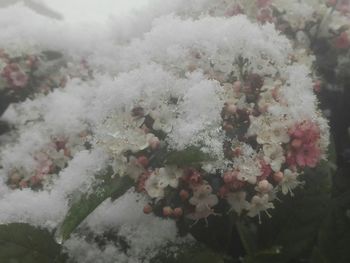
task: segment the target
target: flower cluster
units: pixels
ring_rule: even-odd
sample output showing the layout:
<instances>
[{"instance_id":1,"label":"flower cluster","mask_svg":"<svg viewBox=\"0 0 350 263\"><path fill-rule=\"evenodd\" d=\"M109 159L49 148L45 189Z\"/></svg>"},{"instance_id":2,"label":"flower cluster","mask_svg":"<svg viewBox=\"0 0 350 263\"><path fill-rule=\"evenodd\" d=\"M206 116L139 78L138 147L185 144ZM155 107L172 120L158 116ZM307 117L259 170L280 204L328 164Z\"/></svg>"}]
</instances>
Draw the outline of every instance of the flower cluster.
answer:
<instances>
[{"instance_id":1,"label":"flower cluster","mask_svg":"<svg viewBox=\"0 0 350 263\"><path fill-rule=\"evenodd\" d=\"M11 93L18 93L20 92L25 93L29 93L31 89L37 89L38 92L48 92L52 87L62 85L65 79L54 78L53 73L51 76L46 73L48 72L43 72L43 68L47 59L44 54L16 54L12 55L7 53L5 50L1 49L0 52L0 90L5 90Z\"/></svg>"},{"instance_id":2,"label":"flower cluster","mask_svg":"<svg viewBox=\"0 0 350 263\"><path fill-rule=\"evenodd\" d=\"M51 142L47 144L42 148L32 153L33 157L34 165L32 170L25 169L18 164L10 169L9 170L7 183L11 189L21 188L20 189L31 187L31 189L36 190L42 189L44 186L49 185L52 180L57 177L60 171L66 167L68 163L76 153L86 148L86 143L88 135L85 131L76 136L68 138L60 136L51 138Z\"/></svg>"},{"instance_id":3,"label":"flower cluster","mask_svg":"<svg viewBox=\"0 0 350 263\"><path fill-rule=\"evenodd\" d=\"M74 167L80 172L90 165L90 160L81 163L75 158L74 151L85 150L84 143L75 141L81 131L88 130L90 134L88 154L101 152L101 161L95 165L101 170L110 164L117 176L129 176L135 180L135 191L145 194L149 201L143 212L170 218L206 219L210 216L232 212L242 216L259 217L264 213L268 215L280 193L293 195L295 188L302 185L300 177L306 167L315 167L326 155L328 144L328 124L318 109L317 99L313 92L316 81L312 77L309 63L312 59L307 52L302 52L275 28L287 21L292 32L297 33L301 27L308 28L304 18L316 19L304 7L301 18L289 18L288 14L277 10L277 1L235 1L232 11L225 1L201 1L219 6L219 10L193 17L180 12L156 18L147 32L141 36L115 45L91 45L95 48L84 55L91 60L67 65L59 71L68 80L64 89L59 89L16 106L6 112L5 117L19 127L19 135L0 152L3 167L0 171L9 176L8 184L13 188L44 186L43 191L51 188L44 183L50 178L71 173L77 176ZM26 73L27 80L20 85L24 89L36 74L28 72L20 63L25 57L17 59L7 60L4 66L6 85L17 85L19 80L13 81L19 72ZM39 57L34 67L38 68L43 59ZM289 1L284 3L283 9L289 8ZM23 156L23 160L17 164L18 156ZM39 82L32 87L41 87ZM60 187L53 182L52 187Z\"/></svg>"},{"instance_id":4,"label":"flower cluster","mask_svg":"<svg viewBox=\"0 0 350 263\"><path fill-rule=\"evenodd\" d=\"M5 49L0 49L0 92L7 96L12 97L11 102L19 100L23 100L28 97L33 98L37 94L47 94L56 88L65 87L68 79L73 78L88 79L92 77L92 72L87 63L84 59L79 63L71 63L59 52L50 51L36 52L35 51L19 52L8 51Z\"/></svg>"},{"instance_id":5,"label":"flower cluster","mask_svg":"<svg viewBox=\"0 0 350 263\"><path fill-rule=\"evenodd\" d=\"M191 158L203 154L192 146L176 153L170 148L168 138L174 128L165 124L173 121L169 119L161 119L162 113L155 114L138 105L129 112L107 120L103 129L116 131L98 142L106 145L116 159L115 164L116 173L129 175L137 181L137 191L145 193L151 200L144 208L145 213L154 212L158 216L177 218L184 216L193 220L205 219L209 216L233 211L240 215L245 214L251 217L259 216L263 212L269 215L268 210L274 208L273 202L279 193L293 195L293 189L303 184L298 178L305 167L315 167L326 154L328 142L328 130L326 122L318 111L310 115L302 112L296 117L292 115L298 110L296 98L288 93L291 83L282 79L247 72L239 77L235 77L232 83L222 80L221 85L223 101L219 128L224 134L221 142L222 160L216 155L215 160L205 157L198 163L185 160L186 164L182 162L181 154ZM157 109L163 109L169 106L159 102ZM176 155L175 162L166 158L172 154ZM176 105L179 98L173 98L172 103ZM222 202L227 206L217 206Z\"/></svg>"}]
</instances>

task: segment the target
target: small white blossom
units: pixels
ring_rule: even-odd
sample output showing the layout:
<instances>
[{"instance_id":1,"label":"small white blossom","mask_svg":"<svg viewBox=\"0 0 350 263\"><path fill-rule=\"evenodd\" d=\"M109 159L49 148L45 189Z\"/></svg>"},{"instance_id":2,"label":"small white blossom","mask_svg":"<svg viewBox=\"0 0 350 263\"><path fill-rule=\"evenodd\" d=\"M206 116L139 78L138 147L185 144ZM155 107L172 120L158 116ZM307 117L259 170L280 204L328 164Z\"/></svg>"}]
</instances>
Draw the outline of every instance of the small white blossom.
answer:
<instances>
[{"instance_id":1,"label":"small white blossom","mask_svg":"<svg viewBox=\"0 0 350 263\"><path fill-rule=\"evenodd\" d=\"M199 212L207 210L214 206L218 203L218 198L216 195L212 194L212 189L210 185L202 185L200 186L194 190L193 195L188 202L196 207L196 212Z\"/></svg>"},{"instance_id":2,"label":"small white blossom","mask_svg":"<svg viewBox=\"0 0 350 263\"><path fill-rule=\"evenodd\" d=\"M147 134L140 128L140 124L139 120L134 118L130 114L122 113L117 115L113 115L107 118L102 125L100 125L98 133L95 136L97 142L105 147L110 151L113 156L118 156L127 151L135 152L146 149L149 145L149 138L155 135L151 134Z\"/></svg>"},{"instance_id":3,"label":"small white blossom","mask_svg":"<svg viewBox=\"0 0 350 263\"><path fill-rule=\"evenodd\" d=\"M253 196L252 200L251 200L248 216L253 217L257 216L258 214L259 219L259 223L261 223L260 213L263 212L265 212L270 218L270 214L267 211L267 209L273 209L274 207L273 203L271 202L269 202L269 197L267 194L263 194L262 196L257 195Z\"/></svg>"},{"instance_id":4,"label":"small white blossom","mask_svg":"<svg viewBox=\"0 0 350 263\"><path fill-rule=\"evenodd\" d=\"M255 188L256 191L262 194L269 194L273 189L273 185L271 184L266 180L261 180L257 185Z\"/></svg>"},{"instance_id":5,"label":"small white blossom","mask_svg":"<svg viewBox=\"0 0 350 263\"><path fill-rule=\"evenodd\" d=\"M226 199L230 206L231 206L231 210L233 210L239 215L241 214L243 210L248 210L250 206L250 204L246 199L246 192L242 191L239 192L226 194L228 195Z\"/></svg>"},{"instance_id":6,"label":"small white blossom","mask_svg":"<svg viewBox=\"0 0 350 263\"><path fill-rule=\"evenodd\" d=\"M239 172L237 178L238 179L242 181L246 181L251 184L255 184L257 180L257 177L261 175L260 164L256 158L248 156L241 156L235 160L234 166Z\"/></svg>"},{"instance_id":7,"label":"small white blossom","mask_svg":"<svg viewBox=\"0 0 350 263\"><path fill-rule=\"evenodd\" d=\"M167 107L163 106L164 107L157 108L157 109L150 112L150 116L154 119L153 128L155 130L161 130L167 133L169 133L172 129L173 114L172 113Z\"/></svg>"},{"instance_id":8,"label":"small white blossom","mask_svg":"<svg viewBox=\"0 0 350 263\"><path fill-rule=\"evenodd\" d=\"M182 176L183 172L182 170L177 168L178 167L171 166L168 166L158 169L159 179L160 182L164 187L169 186L173 188L175 188L177 187L179 182L179 178Z\"/></svg>"},{"instance_id":9,"label":"small white blossom","mask_svg":"<svg viewBox=\"0 0 350 263\"><path fill-rule=\"evenodd\" d=\"M160 179L161 177L156 173L152 173L150 177L146 180L145 185L144 187L146 191L151 198L160 198L164 196L164 189L165 187L163 181L162 183Z\"/></svg>"},{"instance_id":10,"label":"small white blossom","mask_svg":"<svg viewBox=\"0 0 350 263\"><path fill-rule=\"evenodd\" d=\"M300 185L304 184L298 180L298 173L292 171L288 169L286 169L285 171L284 169L284 174L282 179L280 183L279 184L282 190L282 193L285 195L289 193L290 193L292 197L294 195L292 191L294 189Z\"/></svg>"},{"instance_id":11,"label":"small white blossom","mask_svg":"<svg viewBox=\"0 0 350 263\"><path fill-rule=\"evenodd\" d=\"M281 167L281 166L285 161L284 151L282 147L278 144L265 144L264 146L263 144L264 159L266 163L270 164L271 168L274 172L276 172L280 171Z\"/></svg>"},{"instance_id":12,"label":"small white blossom","mask_svg":"<svg viewBox=\"0 0 350 263\"><path fill-rule=\"evenodd\" d=\"M250 117L251 124L248 131L248 135L257 135L257 142L260 144L276 144L285 143L289 142L290 138L288 134L288 127L289 129L288 122L285 120L280 118L269 116L261 116L257 117Z\"/></svg>"}]
</instances>

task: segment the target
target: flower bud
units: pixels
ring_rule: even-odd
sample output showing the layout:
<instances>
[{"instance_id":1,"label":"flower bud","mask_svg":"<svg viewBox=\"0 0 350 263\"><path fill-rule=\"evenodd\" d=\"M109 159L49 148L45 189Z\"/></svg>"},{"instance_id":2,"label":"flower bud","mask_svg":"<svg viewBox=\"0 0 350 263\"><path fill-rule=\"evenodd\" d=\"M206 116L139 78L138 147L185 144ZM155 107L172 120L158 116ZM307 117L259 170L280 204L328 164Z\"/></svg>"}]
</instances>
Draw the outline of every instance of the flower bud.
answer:
<instances>
[{"instance_id":1,"label":"flower bud","mask_svg":"<svg viewBox=\"0 0 350 263\"><path fill-rule=\"evenodd\" d=\"M150 204L146 204L143 209L143 212L146 214L150 214L153 210L152 206Z\"/></svg>"},{"instance_id":2,"label":"flower bud","mask_svg":"<svg viewBox=\"0 0 350 263\"><path fill-rule=\"evenodd\" d=\"M179 194L181 199L183 200L181 201L184 201L188 199L189 197L189 192L185 190L181 190Z\"/></svg>"},{"instance_id":3,"label":"flower bud","mask_svg":"<svg viewBox=\"0 0 350 263\"><path fill-rule=\"evenodd\" d=\"M174 212L172 208L169 206L165 206L167 207L163 207L163 216L168 217L172 216Z\"/></svg>"},{"instance_id":4,"label":"flower bud","mask_svg":"<svg viewBox=\"0 0 350 263\"><path fill-rule=\"evenodd\" d=\"M177 217L181 217L183 214L183 209L179 207L178 207L174 209L174 216Z\"/></svg>"},{"instance_id":5,"label":"flower bud","mask_svg":"<svg viewBox=\"0 0 350 263\"><path fill-rule=\"evenodd\" d=\"M241 82L239 81L235 81L233 84L233 89L235 92L239 92L241 88Z\"/></svg>"},{"instance_id":6,"label":"flower bud","mask_svg":"<svg viewBox=\"0 0 350 263\"><path fill-rule=\"evenodd\" d=\"M279 183L283 178L283 173L279 171L279 172L274 173L273 177L276 182Z\"/></svg>"},{"instance_id":7,"label":"flower bud","mask_svg":"<svg viewBox=\"0 0 350 263\"><path fill-rule=\"evenodd\" d=\"M302 143L303 142L299 139L294 139L291 144L293 148L298 149L301 147Z\"/></svg>"},{"instance_id":8,"label":"flower bud","mask_svg":"<svg viewBox=\"0 0 350 263\"><path fill-rule=\"evenodd\" d=\"M237 109L237 107L233 104L228 104L225 108L225 110L227 114L231 114L231 115L235 113L236 113Z\"/></svg>"},{"instance_id":9,"label":"flower bud","mask_svg":"<svg viewBox=\"0 0 350 263\"><path fill-rule=\"evenodd\" d=\"M137 158L137 162L144 167L147 167L149 163L149 161L147 157L145 156L141 156Z\"/></svg>"},{"instance_id":10,"label":"flower bud","mask_svg":"<svg viewBox=\"0 0 350 263\"><path fill-rule=\"evenodd\" d=\"M149 143L149 147L153 150L155 150L159 148L160 146L160 142L159 138L154 136L155 137L150 138L148 142Z\"/></svg>"}]
</instances>

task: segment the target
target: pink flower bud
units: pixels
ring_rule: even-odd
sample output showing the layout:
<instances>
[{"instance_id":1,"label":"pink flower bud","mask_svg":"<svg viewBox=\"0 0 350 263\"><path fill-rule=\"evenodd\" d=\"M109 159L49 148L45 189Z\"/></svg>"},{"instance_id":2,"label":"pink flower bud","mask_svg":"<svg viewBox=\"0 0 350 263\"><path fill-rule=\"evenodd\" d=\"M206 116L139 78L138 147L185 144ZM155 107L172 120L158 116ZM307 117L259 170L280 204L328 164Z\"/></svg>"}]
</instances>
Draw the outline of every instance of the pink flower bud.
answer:
<instances>
[{"instance_id":1,"label":"pink flower bud","mask_svg":"<svg viewBox=\"0 0 350 263\"><path fill-rule=\"evenodd\" d=\"M231 114L231 115L235 113L236 113L237 109L237 107L233 104L228 104L225 108L225 110L227 114Z\"/></svg>"},{"instance_id":2,"label":"pink flower bud","mask_svg":"<svg viewBox=\"0 0 350 263\"><path fill-rule=\"evenodd\" d=\"M241 88L241 82L239 81L235 81L233 84L233 89L235 92L239 92Z\"/></svg>"},{"instance_id":3,"label":"pink flower bud","mask_svg":"<svg viewBox=\"0 0 350 263\"><path fill-rule=\"evenodd\" d=\"M279 183L283 178L283 173L279 171L279 172L274 173L273 177L276 182Z\"/></svg>"},{"instance_id":4,"label":"pink flower bud","mask_svg":"<svg viewBox=\"0 0 350 263\"><path fill-rule=\"evenodd\" d=\"M151 149L154 150L158 149L160 146L160 141L158 137L152 137L148 142Z\"/></svg>"},{"instance_id":5,"label":"pink flower bud","mask_svg":"<svg viewBox=\"0 0 350 263\"><path fill-rule=\"evenodd\" d=\"M183 200L181 201L184 201L188 199L189 197L189 192L185 190L181 190L179 194L181 199Z\"/></svg>"},{"instance_id":6,"label":"pink flower bud","mask_svg":"<svg viewBox=\"0 0 350 263\"><path fill-rule=\"evenodd\" d=\"M258 188L260 192L265 193L269 192L271 190L271 186L269 182L267 180L263 180L258 183Z\"/></svg>"},{"instance_id":7,"label":"pink flower bud","mask_svg":"<svg viewBox=\"0 0 350 263\"><path fill-rule=\"evenodd\" d=\"M137 158L137 161L141 166L146 167L148 166L149 162L148 158L145 156L141 156Z\"/></svg>"},{"instance_id":8,"label":"pink flower bud","mask_svg":"<svg viewBox=\"0 0 350 263\"><path fill-rule=\"evenodd\" d=\"M174 209L174 216L177 217L181 217L183 214L183 209L179 207L178 207Z\"/></svg>"},{"instance_id":9,"label":"pink flower bud","mask_svg":"<svg viewBox=\"0 0 350 263\"><path fill-rule=\"evenodd\" d=\"M152 206L148 204L146 204L143 209L143 212L146 214L150 214L153 210Z\"/></svg>"},{"instance_id":10,"label":"pink flower bud","mask_svg":"<svg viewBox=\"0 0 350 263\"><path fill-rule=\"evenodd\" d=\"M293 148L296 148L297 149L301 147L302 145L302 140L300 139L294 139L291 144Z\"/></svg>"},{"instance_id":11,"label":"pink flower bud","mask_svg":"<svg viewBox=\"0 0 350 263\"><path fill-rule=\"evenodd\" d=\"M172 208L168 206L164 207L163 208L163 216L168 217L172 216L174 212Z\"/></svg>"}]
</instances>

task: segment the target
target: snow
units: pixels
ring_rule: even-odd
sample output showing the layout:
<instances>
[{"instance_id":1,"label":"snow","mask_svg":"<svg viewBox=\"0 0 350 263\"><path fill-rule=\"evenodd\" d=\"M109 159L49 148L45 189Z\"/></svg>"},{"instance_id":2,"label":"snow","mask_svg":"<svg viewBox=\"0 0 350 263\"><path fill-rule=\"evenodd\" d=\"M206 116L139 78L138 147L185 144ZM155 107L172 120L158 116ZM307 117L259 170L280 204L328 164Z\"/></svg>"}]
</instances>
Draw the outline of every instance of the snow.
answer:
<instances>
[{"instance_id":1,"label":"snow","mask_svg":"<svg viewBox=\"0 0 350 263\"><path fill-rule=\"evenodd\" d=\"M165 1L156 0L147 8L111 18L107 21L94 17L98 22L87 22L81 23L63 20L54 20L37 14L20 3L0 10L0 25L6 29L0 31L1 46L15 54L20 51L26 53L39 50L57 50L63 52L71 63L76 63L84 58L95 71L93 79L85 81L75 78L69 79L66 87L10 107L1 118L16 126L18 137L0 149L0 223L24 222L53 229L59 225L68 210L69 202L78 194L89 190L95 174L107 167L111 159L105 146L99 143L107 136L106 119L116 113L118 119L113 127L114 134L125 129L120 112L125 112L139 105L151 112L164 111L169 112L168 121L171 125L168 141L173 149L183 149L191 145L201 145L205 151L222 160L222 131L212 127L219 127L221 109L224 102L222 98L223 88L220 84L221 72L226 77L231 73L238 75L240 70L237 60L242 58L248 60L247 70L263 75L273 76L279 73L288 80L282 90L295 120L305 115L317 119L316 103L308 68L301 66L288 66L291 46L286 37L280 35L271 24L260 26L251 22L243 15L229 18L212 16L200 11L212 4L207 0L185 0ZM188 238L178 238L175 222L143 214L142 208L148 201L131 191L113 203L107 199L84 223L95 235L111 229L117 230L130 246L128 252L122 251L109 242L103 250L76 234L65 245L70 254L80 262L138 262L148 252L148 260L156 250L170 244L178 244L192 241ZM92 150L79 150L48 188L37 192L29 190L11 190L6 185L7 174L14 169L23 169L29 172L35 170L34 153L46 147L54 136L66 135L73 137L85 130L94 134ZM271 114L282 114L285 109L271 107ZM178 100L175 106L169 102L172 96ZM51 6L59 9L59 5L51 0ZM67 0L60 5L67 8Z\"/></svg>"}]
</instances>

